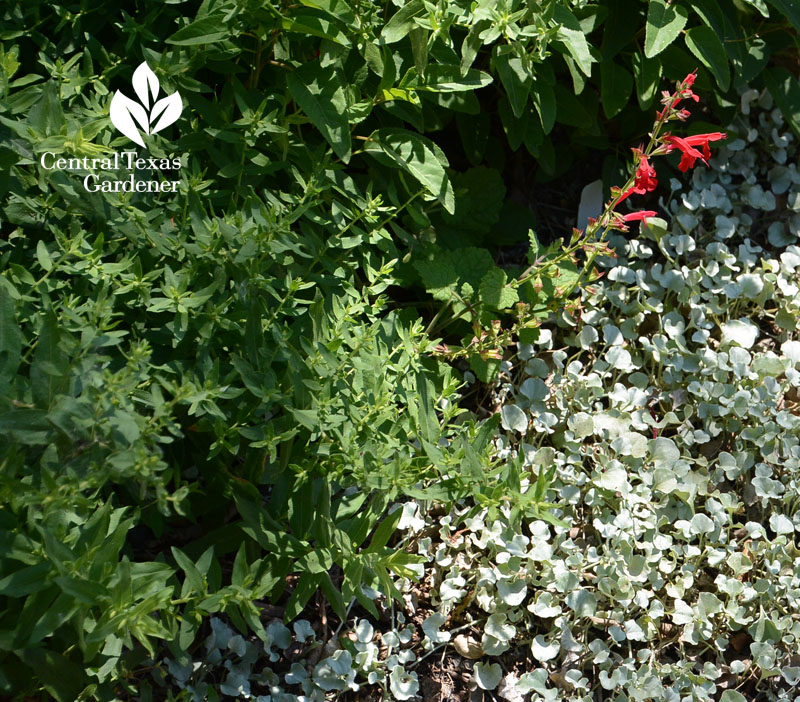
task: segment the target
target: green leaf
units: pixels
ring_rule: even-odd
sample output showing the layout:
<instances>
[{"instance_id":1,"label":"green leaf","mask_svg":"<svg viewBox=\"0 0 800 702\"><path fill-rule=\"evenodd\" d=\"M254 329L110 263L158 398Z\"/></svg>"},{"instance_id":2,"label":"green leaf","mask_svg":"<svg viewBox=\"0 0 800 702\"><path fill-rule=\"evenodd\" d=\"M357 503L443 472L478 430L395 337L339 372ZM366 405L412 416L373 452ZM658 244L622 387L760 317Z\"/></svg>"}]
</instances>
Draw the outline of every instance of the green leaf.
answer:
<instances>
[{"instance_id":1,"label":"green leaf","mask_svg":"<svg viewBox=\"0 0 800 702\"><path fill-rule=\"evenodd\" d=\"M690 29L686 32L685 39L686 44L690 51L711 71L722 91L727 91L730 85L730 72L727 55L723 46L716 33L710 28L706 26L699 26Z\"/></svg>"},{"instance_id":2,"label":"green leaf","mask_svg":"<svg viewBox=\"0 0 800 702\"><path fill-rule=\"evenodd\" d=\"M636 88L637 98L641 109L645 110L649 108L657 94L662 71L661 59L657 58L650 59L638 52L634 52L632 59L632 64Z\"/></svg>"},{"instance_id":3,"label":"green leaf","mask_svg":"<svg viewBox=\"0 0 800 702\"><path fill-rule=\"evenodd\" d=\"M229 25L221 14L211 14L199 19L180 29L165 40L166 43L187 46L212 43L224 40L231 36Z\"/></svg>"},{"instance_id":4,"label":"green leaf","mask_svg":"<svg viewBox=\"0 0 800 702\"><path fill-rule=\"evenodd\" d=\"M480 296L482 301L494 309L499 310L507 309L519 301L518 294L515 288L507 286L507 277L505 271L496 267L487 272L482 279L480 287Z\"/></svg>"},{"instance_id":5,"label":"green leaf","mask_svg":"<svg viewBox=\"0 0 800 702\"><path fill-rule=\"evenodd\" d=\"M526 108L531 86L532 78L523 60L508 51L500 51L501 47L498 46L493 60L515 116L520 117Z\"/></svg>"},{"instance_id":6,"label":"green leaf","mask_svg":"<svg viewBox=\"0 0 800 702\"><path fill-rule=\"evenodd\" d=\"M323 68L318 62L310 62L303 65L287 75L287 81L290 93L293 98L332 147L334 151L345 163L349 162L351 150L351 140L349 119L345 89L333 66L329 65Z\"/></svg>"},{"instance_id":7,"label":"green leaf","mask_svg":"<svg viewBox=\"0 0 800 702\"><path fill-rule=\"evenodd\" d=\"M601 64L600 68L601 76L601 97L604 113L609 119L620 113L627 103L633 86L633 79L631 75L626 69L614 62L609 61Z\"/></svg>"},{"instance_id":8,"label":"green leaf","mask_svg":"<svg viewBox=\"0 0 800 702\"><path fill-rule=\"evenodd\" d=\"M34 400L40 408L49 408L56 396L64 390L68 381L67 373L69 365L68 360L60 346L61 336L57 317L50 311L45 318L39 337L30 372L31 386Z\"/></svg>"},{"instance_id":9,"label":"green leaf","mask_svg":"<svg viewBox=\"0 0 800 702\"><path fill-rule=\"evenodd\" d=\"M41 96L28 113L27 123L41 134L48 136L59 134L66 125L66 121L61 103L58 84L55 80L51 80L46 83L41 91Z\"/></svg>"},{"instance_id":10,"label":"green leaf","mask_svg":"<svg viewBox=\"0 0 800 702\"><path fill-rule=\"evenodd\" d=\"M366 550L369 552L377 552L384 548L395 531L403 512L402 508L398 508L384 519L379 525L375 531L370 542L370 547Z\"/></svg>"},{"instance_id":11,"label":"green leaf","mask_svg":"<svg viewBox=\"0 0 800 702\"><path fill-rule=\"evenodd\" d=\"M249 567L247 561L245 543L242 541L236 554L232 571L231 584L239 587L243 587L249 572Z\"/></svg>"},{"instance_id":12,"label":"green leaf","mask_svg":"<svg viewBox=\"0 0 800 702\"><path fill-rule=\"evenodd\" d=\"M765 84L787 122L800 139L800 86L797 79L784 67L776 67L764 71L764 78Z\"/></svg>"},{"instance_id":13,"label":"green leaf","mask_svg":"<svg viewBox=\"0 0 800 702\"><path fill-rule=\"evenodd\" d=\"M54 579L64 593L70 595L80 602L96 606L101 605L109 596L108 590L100 584L79 577L65 576L59 576Z\"/></svg>"},{"instance_id":14,"label":"green leaf","mask_svg":"<svg viewBox=\"0 0 800 702\"><path fill-rule=\"evenodd\" d=\"M537 75L532 92L533 102L541 121L543 131L545 135L549 134L555 124L557 113L557 106L555 94L552 87Z\"/></svg>"},{"instance_id":15,"label":"green leaf","mask_svg":"<svg viewBox=\"0 0 800 702\"><path fill-rule=\"evenodd\" d=\"M0 596L17 598L25 596L43 589L49 586L50 582L44 577L51 569L51 564L48 562L44 562L29 566L16 571L0 579Z\"/></svg>"},{"instance_id":16,"label":"green leaf","mask_svg":"<svg viewBox=\"0 0 800 702\"><path fill-rule=\"evenodd\" d=\"M205 588L200 570L183 551L173 546L171 551L179 567L184 571L185 577L184 587L181 596L184 597L190 594L205 594Z\"/></svg>"},{"instance_id":17,"label":"green leaf","mask_svg":"<svg viewBox=\"0 0 800 702\"><path fill-rule=\"evenodd\" d=\"M387 156L399 167L409 173L440 201L446 210L452 214L455 209L454 193L451 183L437 154L435 145L426 138L407 130L395 128L383 128L377 130L370 135L365 147L365 151L379 151Z\"/></svg>"},{"instance_id":18,"label":"green leaf","mask_svg":"<svg viewBox=\"0 0 800 702\"><path fill-rule=\"evenodd\" d=\"M800 4L798 4L796 0L767 0L768 3L780 11L783 15L787 17L797 31L800 32Z\"/></svg>"},{"instance_id":19,"label":"green leaf","mask_svg":"<svg viewBox=\"0 0 800 702\"><path fill-rule=\"evenodd\" d=\"M566 6L559 4L554 7L553 19L558 25L557 36L563 43L569 53L575 61L580 69L587 77L591 75L591 65L594 60L591 55L588 43L578 20Z\"/></svg>"},{"instance_id":20,"label":"green leaf","mask_svg":"<svg viewBox=\"0 0 800 702\"><path fill-rule=\"evenodd\" d=\"M428 66L424 76L424 80L417 86L417 90L424 90L432 92L445 92L472 91L486 86L494 82L490 74L471 68L463 72L458 64L433 64ZM405 79L401 87L405 87Z\"/></svg>"},{"instance_id":21,"label":"green leaf","mask_svg":"<svg viewBox=\"0 0 800 702\"><path fill-rule=\"evenodd\" d=\"M683 6L673 2L668 4L663 0L650 0L648 8L645 37L644 51L646 58L652 58L661 52L675 40L683 29L688 19L688 12Z\"/></svg>"},{"instance_id":22,"label":"green leaf","mask_svg":"<svg viewBox=\"0 0 800 702\"><path fill-rule=\"evenodd\" d=\"M19 654L24 663L33 670L38 678L58 702L75 702L86 685L87 680L82 668L79 664L54 651L42 648L23 649Z\"/></svg>"},{"instance_id":23,"label":"green leaf","mask_svg":"<svg viewBox=\"0 0 800 702\"><path fill-rule=\"evenodd\" d=\"M351 43L347 36L334 22L309 12L298 12L290 17L282 20L282 26L284 30L326 39L342 46L350 47Z\"/></svg>"},{"instance_id":24,"label":"green leaf","mask_svg":"<svg viewBox=\"0 0 800 702\"><path fill-rule=\"evenodd\" d=\"M559 84L554 87L554 92L557 105L557 111L556 118L558 122L570 126L586 129L590 129L594 123L594 119L579 98L571 91L566 88L563 85Z\"/></svg>"},{"instance_id":25,"label":"green leaf","mask_svg":"<svg viewBox=\"0 0 800 702\"><path fill-rule=\"evenodd\" d=\"M390 44L402 40L415 25L414 18L422 13L425 9L423 0L412 0L403 5L389 20L384 26L381 32L381 36L385 43Z\"/></svg>"},{"instance_id":26,"label":"green leaf","mask_svg":"<svg viewBox=\"0 0 800 702\"><path fill-rule=\"evenodd\" d=\"M314 573L304 572L300 576L290 597L286 605L284 616L284 620L288 622L297 618L301 613L306 604L317 590L326 574L324 573Z\"/></svg>"},{"instance_id":27,"label":"green leaf","mask_svg":"<svg viewBox=\"0 0 800 702\"><path fill-rule=\"evenodd\" d=\"M21 358L23 339L21 332L15 318L15 306L8 292L4 287L0 287L0 397L4 394L16 372Z\"/></svg>"}]
</instances>

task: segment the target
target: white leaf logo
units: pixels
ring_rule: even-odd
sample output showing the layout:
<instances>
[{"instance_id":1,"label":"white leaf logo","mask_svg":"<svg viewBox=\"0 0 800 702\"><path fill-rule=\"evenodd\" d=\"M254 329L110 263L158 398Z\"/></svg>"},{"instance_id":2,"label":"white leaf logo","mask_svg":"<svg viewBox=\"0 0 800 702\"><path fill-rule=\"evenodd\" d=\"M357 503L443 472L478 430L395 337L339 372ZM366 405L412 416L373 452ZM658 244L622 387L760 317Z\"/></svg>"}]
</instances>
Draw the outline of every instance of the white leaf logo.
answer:
<instances>
[{"instance_id":1,"label":"white leaf logo","mask_svg":"<svg viewBox=\"0 0 800 702\"><path fill-rule=\"evenodd\" d=\"M182 104L180 96L177 92L158 100L159 84L158 78L145 62L142 62L133 74L132 83L135 92L140 102L136 103L118 90L112 99L110 107L110 119L117 130L141 146L145 146L141 134L155 134L173 123L179 118L182 111Z\"/></svg>"}]
</instances>

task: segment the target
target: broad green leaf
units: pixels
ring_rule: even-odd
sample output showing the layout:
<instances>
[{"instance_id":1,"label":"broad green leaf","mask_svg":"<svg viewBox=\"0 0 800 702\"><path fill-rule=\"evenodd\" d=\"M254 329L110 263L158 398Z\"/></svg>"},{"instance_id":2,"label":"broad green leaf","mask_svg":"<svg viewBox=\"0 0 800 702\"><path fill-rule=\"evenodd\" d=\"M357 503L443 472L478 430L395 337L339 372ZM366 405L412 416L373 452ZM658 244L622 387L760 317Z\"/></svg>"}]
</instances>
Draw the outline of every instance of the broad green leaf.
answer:
<instances>
[{"instance_id":1,"label":"broad green leaf","mask_svg":"<svg viewBox=\"0 0 800 702\"><path fill-rule=\"evenodd\" d=\"M676 39L687 22L688 12L684 7L676 2L668 4L663 0L650 0L648 8L645 37L644 51L646 58L652 58L661 52Z\"/></svg>"},{"instance_id":2,"label":"broad green leaf","mask_svg":"<svg viewBox=\"0 0 800 702\"><path fill-rule=\"evenodd\" d=\"M601 96L604 113L610 119L620 113L627 103L633 86L633 79L631 75L626 69L614 62L608 61L601 64L600 68L601 78Z\"/></svg>"},{"instance_id":3,"label":"broad green leaf","mask_svg":"<svg viewBox=\"0 0 800 702\"><path fill-rule=\"evenodd\" d=\"M530 91L532 78L523 60L508 51L496 51L493 60L515 116L520 117L525 109Z\"/></svg>"},{"instance_id":4,"label":"broad green leaf","mask_svg":"<svg viewBox=\"0 0 800 702\"><path fill-rule=\"evenodd\" d=\"M730 72L727 55L722 44L714 30L706 26L698 26L688 30L685 35L685 41L688 48L713 74L722 91L727 91L730 85Z\"/></svg>"},{"instance_id":5,"label":"broad green leaf","mask_svg":"<svg viewBox=\"0 0 800 702\"><path fill-rule=\"evenodd\" d=\"M381 128L371 134L365 146L365 151L378 151L387 156L398 166L409 173L440 201L446 210L452 214L455 208L454 193L451 183L437 154L435 145L426 138L407 130L395 128Z\"/></svg>"},{"instance_id":6,"label":"broad green leaf","mask_svg":"<svg viewBox=\"0 0 800 702\"><path fill-rule=\"evenodd\" d=\"M785 68L781 67L769 68L764 73L764 81L772 97L795 134L800 138L800 86L797 79Z\"/></svg>"},{"instance_id":7,"label":"broad green leaf","mask_svg":"<svg viewBox=\"0 0 800 702\"><path fill-rule=\"evenodd\" d=\"M587 77L591 75L591 65L594 60L591 55L588 43L581 27L580 23L568 8L561 4L557 4L554 9L553 20L558 24L557 36L562 42L580 69Z\"/></svg>"},{"instance_id":8,"label":"broad green leaf","mask_svg":"<svg viewBox=\"0 0 800 702\"><path fill-rule=\"evenodd\" d=\"M639 52L635 52L632 57L632 63L636 88L637 98L641 109L645 110L649 108L657 94L662 72L662 66L660 58L649 59Z\"/></svg>"},{"instance_id":9,"label":"broad green leaf","mask_svg":"<svg viewBox=\"0 0 800 702\"><path fill-rule=\"evenodd\" d=\"M231 36L229 25L221 14L212 14L198 19L177 31L165 40L166 43L187 46L212 43L224 40Z\"/></svg>"},{"instance_id":10,"label":"broad green leaf","mask_svg":"<svg viewBox=\"0 0 800 702\"><path fill-rule=\"evenodd\" d=\"M322 67L318 62L311 62L301 66L287 75L288 88L293 98L332 147L334 151L345 163L349 162L351 150L351 141L349 119L345 89L333 66Z\"/></svg>"},{"instance_id":11,"label":"broad green leaf","mask_svg":"<svg viewBox=\"0 0 800 702\"><path fill-rule=\"evenodd\" d=\"M519 301L518 294L516 289L507 285L507 277L505 271L496 267L487 272L482 279L480 287L480 300L494 309L499 310L507 309Z\"/></svg>"}]
</instances>

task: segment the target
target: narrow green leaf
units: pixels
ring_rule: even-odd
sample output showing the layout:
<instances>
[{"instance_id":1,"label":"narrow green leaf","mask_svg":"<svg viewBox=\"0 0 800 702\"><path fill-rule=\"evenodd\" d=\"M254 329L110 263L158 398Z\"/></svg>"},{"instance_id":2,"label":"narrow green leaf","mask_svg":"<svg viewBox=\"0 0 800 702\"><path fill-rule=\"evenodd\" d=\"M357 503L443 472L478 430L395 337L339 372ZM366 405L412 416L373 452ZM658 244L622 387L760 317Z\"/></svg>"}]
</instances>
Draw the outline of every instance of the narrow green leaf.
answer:
<instances>
[{"instance_id":1,"label":"narrow green leaf","mask_svg":"<svg viewBox=\"0 0 800 702\"><path fill-rule=\"evenodd\" d=\"M645 37L644 51L646 58L652 58L661 52L676 39L687 22L688 12L683 6L673 2L668 4L663 0L650 0L648 8Z\"/></svg>"},{"instance_id":2,"label":"narrow green leaf","mask_svg":"<svg viewBox=\"0 0 800 702\"><path fill-rule=\"evenodd\" d=\"M591 65L594 60L591 55L590 49L580 23L568 8L558 3L554 8L553 19L558 24L557 36L563 43L569 53L575 61L580 69L587 77L591 75Z\"/></svg>"},{"instance_id":3,"label":"narrow green leaf","mask_svg":"<svg viewBox=\"0 0 800 702\"><path fill-rule=\"evenodd\" d=\"M305 64L287 75L287 79L289 90L293 98L332 147L334 151L345 163L349 162L351 150L351 138L346 94L342 83L333 66L322 67L317 61Z\"/></svg>"},{"instance_id":4,"label":"narrow green leaf","mask_svg":"<svg viewBox=\"0 0 800 702\"><path fill-rule=\"evenodd\" d=\"M415 25L414 18L423 13L425 8L423 0L412 0L400 8L389 20L384 26L381 32L382 39L388 44L394 43L404 38Z\"/></svg>"},{"instance_id":5,"label":"narrow green leaf","mask_svg":"<svg viewBox=\"0 0 800 702\"><path fill-rule=\"evenodd\" d=\"M234 562L231 582L233 586L243 587L247 576L249 572L249 569L247 561L245 543L242 542L237 552Z\"/></svg>"},{"instance_id":6,"label":"narrow green leaf","mask_svg":"<svg viewBox=\"0 0 800 702\"><path fill-rule=\"evenodd\" d=\"M543 132L545 135L549 134L555 124L557 113L557 107L555 95L552 87L537 76L536 80L533 86L532 93L533 103L540 118Z\"/></svg>"},{"instance_id":7,"label":"narrow green leaf","mask_svg":"<svg viewBox=\"0 0 800 702\"><path fill-rule=\"evenodd\" d=\"M299 12L294 15L282 21L282 26L284 30L326 39L342 46L350 47L351 43L347 36L335 23L328 20L317 15L306 12Z\"/></svg>"},{"instance_id":8,"label":"narrow green leaf","mask_svg":"<svg viewBox=\"0 0 800 702\"><path fill-rule=\"evenodd\" d=\"M29 566L16 571L0 579L0 596L16 598L25 596L43 589L51 584L44 576L51 570L51 564L48 562L43 562L35 565Z\"/></svg>"},{"instance_id":9,"label":"narrow green leaf","mask_svg":"<svg viewBox=\"0 0 800 702\"><path fill-rule=\"evenodd\" d=\"M727 55L723 46L716 33L709 27L703 25L689 29L685 36L685 42L690 51L710 70L722 90L727 91L730 85L730 72Z\"/></svg>"},{"instance_id":10,"label":"narrow green leaf","mask_svg":"<svg viewBox=\"0 0 800 702\"><path fill-rule=\"evenodd\" d=\"M57 395L64 390L67 382L68 360L60 346L61 336L58 321L53 312L49 312L43 323L30 372L31 386L34 400L40 408L50 408L51 404Z\"/></svg>"},{"instance_id":11,"label":"narrow green leaf","mask_svg":"<svg viewBox=\"0 0 800 702\"><path fill-rule=\"evenodd\" d=\"M301 613L307 602L314 594L317 590L326 574L305 572L301 574L287 603L284 615L284 620L288 622L297 618Z\"/></svg>"},{"instance_id":12,"label":"narrow green leaf","mask_svg":"<svg viewBox=\"0 0 800 702\"><path fill-rule=\"evenodd\" d=\"M403 509L398 508L384 519L377 528L374 533L367 551L373 553L385 547L395 530L402 516Z\"/></svg>"},{"instance_id":13,"label":"narrow green leaf","mask_svg":"<svg viewBox=\"0 0 800 702\"><path fill-rule=\"evenodd\" d=\"M492 83L493 79L488 73L475 69L469 69L463 72L458 64L434 64L428 66L424 75L424 80L418 84L417 89L435 92L447 92L470 91L484 87Z\"/></svg>"},{"instance_id":14,"label":"narrow green leaf","mask_svg":"<svg viewBox=\"0 0 800 702\"><path fill-rule=\"evenodd\" d=\"M15 317L15 306L9 294L5 288L0 285L0 396L8 388L18 368L21 358L23 338Z\"/></svg>"},{"instance_id":15,"label":"narrow green leaf","mask_svg":"<svg viewBox=\"0 0 800 702\"><path fill-rule=\"evenodd\" d=\"M199 569L184 552L173 546L171 551L179 567L184 571L185 577L184 589L186 593L182 593L182 598L190 594L204 594L205 590L203 578Z\"/></svg>"},{"instance_id":16,"label":"narrow green leaf","mask_svg":"<svg viewBox=\"0 0 800 702\"><path fill-rule=\"evenodd\" d=\"M212 14L199 19L180 29L165 40L166 43L187 46L212 43L227 39L231 34L228 23L224 21L223 16L219 14Z\"/></svg>"}]
</instances>

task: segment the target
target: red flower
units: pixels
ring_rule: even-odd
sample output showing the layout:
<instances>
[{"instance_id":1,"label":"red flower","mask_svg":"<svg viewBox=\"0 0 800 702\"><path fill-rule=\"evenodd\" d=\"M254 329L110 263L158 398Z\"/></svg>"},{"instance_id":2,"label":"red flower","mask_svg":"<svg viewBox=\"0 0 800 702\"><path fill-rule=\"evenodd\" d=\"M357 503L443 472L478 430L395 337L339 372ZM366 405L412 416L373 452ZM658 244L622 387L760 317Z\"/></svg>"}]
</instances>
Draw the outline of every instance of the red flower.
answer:
<instances>
[{"instance_id":1,"label":"red flower","mask_svg":"<svg viewBox=\"0 0 800 702\"><path fill-rule=\"evenodd\" d=\"M657 212L653 211L645 210L627 214L623 216L623 220L626 222L638 220L646 224L646 218L657 216Z\"/></svg>"},{"instance_id":2,"label":"red flower","mask_svg":"<svg viewBox=\"0 0 800 702\"><path fill-rule=\"evenodd\" d=\"M690 88L693 84L696 78L697 70L696 70L685 76L687 77L683 80L683 84Z\"/></svg>"},{"instance_id":3,"label":"red flower","mask_svg":"<svg viewBox=\"0 0 800 702\"><path fill-rule=\"evenodd\" d=\"M637 151L640 159L635 176L634 187L642 189L646 192L654 190L657 186L658 182L656 178L656 170L648 163L648 157L643 154L639 149L635 149L635 154Z\"/></svg>"},{"instance_id":4,"label":"red flower","mask_svg":"<svg viewBox=\"0 0 800 702\"><path fill-rule=\"evenodd\" d=\"M684 141L692 146L702 145L703 149L703 155L705 159L710 158L711 154L708 144L709 141L715 141L727 138L725 133L716 132L714 133L709 133L684 137Z\"/></svg>"},{"instance_id":5,"label":"red flower","mask_svg":"<svg viewBox=\"0 0 800 702\"><path fill-rule=\"evenodd\" d=\"M682 157L679 165L679 169L684 172L688 170L694 166L697 158L707 164L707 160L711 155L708 142L726 138L726 134L717 132L686 137L680 137L668 135L664 137L664 141L668 146L670 151L677 147L682 153ZM694 146L702 146L703 152L698 151Z\"/></svg>"},{"instance_id":6,"label":"red flower","mask_svg":"<svg viewBox=\"0 0 800 702\"><path fill-rule=\"evenodd\" d=\"M640 148L634 148L633 151L638 156L639 160L633 186L626 190L619 199L618 203L623 201L632 194L644 194L655 189L658 183L655 169L649 164L648 157L643 154Z\"/></svg>"}]
</instances>

